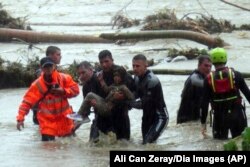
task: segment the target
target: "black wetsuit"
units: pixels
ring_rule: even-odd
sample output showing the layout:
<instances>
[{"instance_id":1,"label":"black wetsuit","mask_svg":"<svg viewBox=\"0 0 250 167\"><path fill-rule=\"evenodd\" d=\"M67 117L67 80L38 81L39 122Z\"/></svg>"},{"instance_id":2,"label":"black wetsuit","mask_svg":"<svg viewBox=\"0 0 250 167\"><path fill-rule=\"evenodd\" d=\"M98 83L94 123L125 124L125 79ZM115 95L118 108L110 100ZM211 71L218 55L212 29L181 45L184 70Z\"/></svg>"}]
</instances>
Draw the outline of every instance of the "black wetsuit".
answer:
<instances>
[{"instance_id":1,"label":"black wetsuit","mask_svg":"<svg viewBox=\"0 0 250 167\"><path fill-rule=\"evenodd\" d=\"M225 95L221 95L215 94L211 85L208 78L205 79L204 84L204 98L202 102L201 124L205 124L208 112L208 105L210 101L213 111L213 137L217 139L228 139L228 130L230 130L233 138L241 134L245 127L247 127L247 120L244 107L241 102L242 100L239 90L243 93L249 103L250 101L250 92L240 72L234 71L234 75L233 82L236 88L233 94L235 98L231 100L226 100L220 101L217 99L222 99L229 98ZM226 66L225 68L217 69L214 76L217 76L219 71L225 70Z\"/></svg>"},{"instance_id":2,"label":"black wetsuit","mask_svg":"<svg viewBox=\"0 0 250 167\"><path fill-rule=\"evenodd\" d=\"M92 123L90 131L90 141L92 140L96 140L99 136L99 130L105 133L107 132L105 127L107 126L111 126L111 123L110 125L106 125L110 123L110 118L108 118L102 117L97 114L95 114L95 118ZM95 74L93 74L93 75L89 81L88 81L83 85L82 90L84 98L86 97L89 92L92 92L97 94L101 94L102 92L101 86L98 79L97 78Z\"/></svg>"},{"instance_id":3,"label":"black wetsuit","mask_svg":"<svg viewBox=\"0 0 250 167\"><path fill-rule=\"evenodd\" d=\"M115 106L112 108L111 113L111 118L107 118L110 120L106 120L100 119L97 123L98 127L102 128L103 131L113 131L116 135L117 139L125 139L129 140L130 138L130 120L128 114L128 106L126 102L127 101L117 101ZM103 78L105 82L107 85L108 86L112 85L114 82L113 77L114 79L113 72L113 71L116 68L120 67L116 65L115 64L112 68L113 70L109 71L110 72L103 72ZM125 82L124 84L129 88L131 92L133 92L135 87L134 85L134 81L131 75L127 73L125 77ZM108 95L103 90L101 94L98 94L104 98Z\"/></svg>"},{"instance_id":4,"label":"black wetsuit","mask_svg":"<svg viewBox=\"0 0 250 167\"><path fill-rule=\"evenodd\" d=\"M159 80L152 72L148 70L145 74L144 76L140 77L135 76L136 92L136 97L140 97L143 111L142 124L142 128L143 144L151 143L157 140L157 139L160 135L167 125L169 119L167 110L163 95L162 88L161 84Z\"/></svg>"},{"instance_id":5,"label":"black wetsuit","mask_svg":"<svg viewBox=\"0 0 250 167\"><path fill-rule=\"evenodd\" d=\"M194 70L190 76L189 76L185 82L183 90L182 90L180 107L177 113L177 124L182 123L189 121L196 120L200 119L200 110L203 93L204 88L203 90L205 76L198 71L199 70Z\"/></svg>"}]
</instances>

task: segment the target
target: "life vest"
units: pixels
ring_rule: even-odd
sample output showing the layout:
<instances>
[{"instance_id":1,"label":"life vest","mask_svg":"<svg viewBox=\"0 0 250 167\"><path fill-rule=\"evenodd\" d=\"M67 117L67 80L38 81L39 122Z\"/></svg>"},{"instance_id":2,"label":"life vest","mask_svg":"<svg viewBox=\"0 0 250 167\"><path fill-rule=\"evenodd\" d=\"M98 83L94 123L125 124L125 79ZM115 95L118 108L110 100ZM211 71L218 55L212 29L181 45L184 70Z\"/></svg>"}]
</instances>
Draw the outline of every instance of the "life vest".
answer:
<instances>
[{"instance_id":1,"label":"life vest","mask_svg":"<svg viewBox=\"0 0 250 167\"><path fill-rule=\"evenodd\" d=\"M211 72L210 73L208 76L208 82L211 87L213 91L213 99L212 97L213 102L223 102L237 99L239 97L238 94L238 90L235 85L235 77L234 72L232 68L227 68L227 67L219 71L215 71Z\"/></svg>"}]
</instances>

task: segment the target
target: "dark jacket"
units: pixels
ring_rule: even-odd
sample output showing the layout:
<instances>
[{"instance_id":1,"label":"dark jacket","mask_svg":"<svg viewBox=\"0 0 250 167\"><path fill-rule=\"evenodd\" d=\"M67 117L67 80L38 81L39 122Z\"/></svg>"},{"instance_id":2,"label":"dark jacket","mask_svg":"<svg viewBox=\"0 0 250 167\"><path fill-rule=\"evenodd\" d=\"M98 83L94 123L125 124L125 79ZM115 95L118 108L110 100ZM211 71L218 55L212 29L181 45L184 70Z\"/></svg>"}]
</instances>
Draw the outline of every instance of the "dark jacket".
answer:
<instances>
[{"instance_id":1,"label":"dark jacket","mask_svg":"<svg viewBox=\"0 0 250 167\"><path fill-rule=\"evenodd\" d=\"M83 96L86 97L86 95L90 92L92 92L96 94L100 94L101 90L102 92L101 86L98 79L97 80L97 76L94 74L93 74L89 81L88 81L84 84L82 88Z\"/></svg>"},{"instance_id":2,"label":"dark jacket","mask_svg":"<svg viewBox=\"0 0 250 167\"><path fill-rule=\"evenodd\" d=\"M177 113L177 124L182 123L189 121L196 120L200 119L200 110L203 93L203 85L205 77L205 76L198 71L199 70L194 70L190 76L189 76L185 82L184 87L182 91L181 98L180 106Z\"/></svg>"}]
</instances>

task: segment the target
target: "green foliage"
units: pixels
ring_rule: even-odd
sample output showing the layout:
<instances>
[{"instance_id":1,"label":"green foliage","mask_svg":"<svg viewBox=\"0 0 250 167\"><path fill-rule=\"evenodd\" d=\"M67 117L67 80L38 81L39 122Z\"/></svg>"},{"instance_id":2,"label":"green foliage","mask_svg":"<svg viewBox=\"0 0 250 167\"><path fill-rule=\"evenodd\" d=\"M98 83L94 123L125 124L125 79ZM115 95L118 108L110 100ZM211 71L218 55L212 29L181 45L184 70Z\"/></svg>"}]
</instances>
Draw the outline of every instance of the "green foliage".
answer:
<instances>
[{"instance_id":1,"label":"green foliage","mask_svg":"<svg viewBox=\"0 0 250 167\"><path fill-rule=\"evenodd\" d=\"M237 151L238 149L236 142L234 140L230 140L228 143L224 144L224 151Z\"/></svg>"},{"instance_id":2,"label":"green foliage","mask_svg":"<svg viewBox=\"0 0 250 167\"><path fill-rule=\"evenodd\" d=\"M246 151L250 151L250 128L248 127L246 127L240 136L236 137L237 138L232 139L228 142L225 144L224 145L224 150L227 151L234 151L239 150Z\"/></svg>"},{"instance_id":3,"label":"green foliage","mask_svg":"<svg viewBox=\"0 0 250 167\"><path fill-rule=\"evenodd\" d=\"M245 128L243 132L242 131L242 136L244 140L250 141L250 128Z\"/></svg>"},{"instance_id":4,"label":"green foliage","mask_svg":"<svg viewBox=\"0 0 250 167\"><path fill-rule=\"evenodd\" d=\"M72 64L71 64L66 68L64 68L60 71L70 74L75 81L78 81L77 71L76 70L77 66L79 63L74 60Z\"/></svg>"},{"instance_id":5,"label":"green foliage","mask_svg":"<svg viewBox=\"0 0 250 167\"><path fill-rule=\"evenodd\" d=\"M245 128L241 136L242 136L243 139L242 144L242 150L245 151L250 151L250 128Z\"/></svg>"},{"instance_id":6,"label":"green foliage","mask_svg":"<svg viewBox=\"0 0 250 167\"><path fill-rule=\"evenodd\" d=\"M242 151L250 151L250 141L246 140L243 140L242 143Z\"/></svg>"},{"instance_id":7,"label":"green foliage","mask_svg":"<svg viewBox=\"0 0 250 167\"><path fill-rule=\"evenodd\" d=\"M25 69L26 72L32 75L35 74L36 70L40 68L40 61L38 56L37 56L32 59L28 59L26 68Z\"/></svg>"},{"instance_id":8,"label":"green foliage","mask_svg":"<svg viewBox=\"0 0 250 167\"><path fill-rule=\"evenodd\" d=\"M0 69L4 68L3 67L3 63L5 62L0 56Z\"/></svg>"},{"instance_id":9,"label":"green foliage","mask_svg":"<svg viewBox=\"0 0 250 167\"><path fill-rule=\"evenodd\" d=\"M36 79L36 75L35 74L36 70L40 68L40 61L38 56L33 56L32 58L28 58L27 61L27 65L25 66L19 62L14 62L6 61L0 57L0 89L6 88L10 88L27 87ZM79 63L80 62L78 62L74 60L73 63L66 67L60 66L59 65L58 71L70 74L75 81L78 81L78 78L76 68Z\"/></svg>"},{"instance_id":10,"label":"green foliage","mask_svg":"<svg viewBox=\"0 0 250 167\"><path fill-rule=\"evenodd\" d=\"M38 69L39 65L39 59L40 58L36 57L33 59L29 59L28 62L27 66L22 66L24 65L19 62L14 62L6 61L1 58L0 59L0 79L1 77L0 84L0 89L4 88L23 87L28 87L36 77L35 74L35 70Z\"/></svg>"}]
</instances>

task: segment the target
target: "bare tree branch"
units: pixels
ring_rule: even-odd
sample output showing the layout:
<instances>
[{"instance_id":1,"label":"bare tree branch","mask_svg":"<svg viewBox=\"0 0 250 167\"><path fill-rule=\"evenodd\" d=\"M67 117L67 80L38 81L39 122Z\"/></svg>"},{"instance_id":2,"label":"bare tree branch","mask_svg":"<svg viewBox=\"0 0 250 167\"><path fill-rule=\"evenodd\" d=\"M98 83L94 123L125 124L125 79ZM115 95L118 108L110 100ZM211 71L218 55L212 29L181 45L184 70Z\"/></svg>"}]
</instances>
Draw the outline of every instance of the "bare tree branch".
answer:
<instances>
[{"instance_id":1,"label":"bare tree branch","mask_svg":"<svg viewBox=\"0 0 250 167\"><path fill-rule=\"evenodd\" d=\"M241 9L246 11L250 11L250 9L248 9L244 7L238 5L227 1L225 0L220 0L220 1L230 5Z\"/></svg>"}]
</instances>

